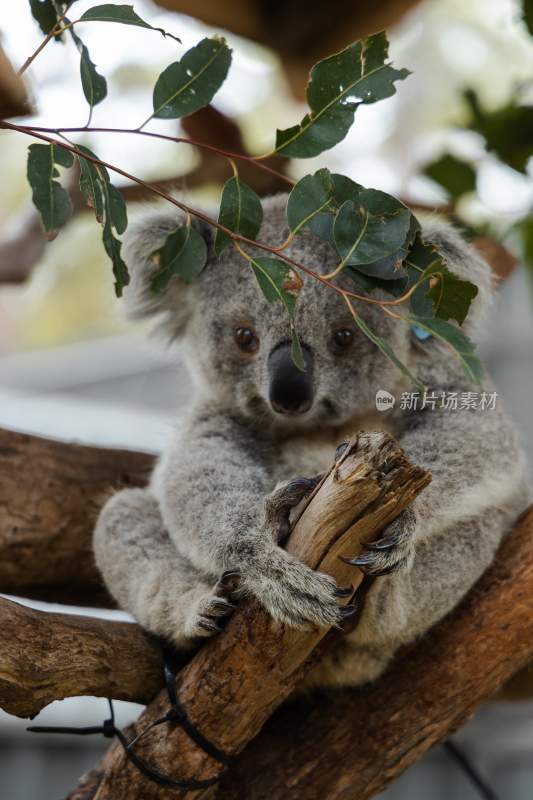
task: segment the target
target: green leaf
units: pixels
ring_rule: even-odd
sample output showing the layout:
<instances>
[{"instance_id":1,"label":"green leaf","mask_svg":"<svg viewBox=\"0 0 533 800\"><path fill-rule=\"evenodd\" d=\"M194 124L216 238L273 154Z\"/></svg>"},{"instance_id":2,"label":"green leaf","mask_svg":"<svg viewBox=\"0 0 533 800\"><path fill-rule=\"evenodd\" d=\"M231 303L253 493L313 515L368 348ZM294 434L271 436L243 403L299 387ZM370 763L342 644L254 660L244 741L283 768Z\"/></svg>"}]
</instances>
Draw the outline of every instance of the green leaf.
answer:
<instances>
[{"instance_id":1,"label":"green leaf","mask_svg":"<svg viewBox=\"0 0 533 800\"><path fill-rule=\"evenodd\" d=\"M57 165L69 168L73 163L73 155L67 150L54 144L33 144L29 146L27 169L27 178L32 188L32 199L41 216L42 223L48 240L52 240L56 237L58 230L69 218L72 212L72 204L68 193L56 179L59 175Z\"/></svg>"},{"instance_id":2,"label":"green leaf","mask_svg":"<svg viewBox=\"0 0 533 800\"><path fill-rule=\"evenodd\" d=\"M107 83L105 78L97 72L95 65L90 58L89 52L86 46L82 44L80 64L80 73L82 86L85 97L91 109L103 100L107 95Z\"/></svg>"},{"instance_id":3,"label":"green leaf","mask_svg":"<svg viewBox=\"0 0 533 800\"><path fill-rule=\"evenodd\" d=\"M434 181L444 188L448 194L454 199L459 197L464 194L475 191L476 187L476 172L470 164L450 154L444 154L437 160L428 165L424 169L424 173Z\"/></svg>"},{"instance_id":4,"label":"green leaf","mask_svg":"<svg viewBox=\"0 0 533 800\"><path fill-rule=\"evenodd\" d=\"M358 264L356 268L359 275L363 275L371 280L374 287L383 289L389 292L394 292L399 289L398 294L403 294L407 287L404 278L408 278L408 271L404 262L414 242L416 235L420 230L420 224L415 216L411 214L409 227L406 238L399 249L391 255L367 264ZM398 287L405 287L402 291Z\"/></svg>"},{"instance_id":5,"label":"green leaf","mask_svg":"<svg viewBox=\"0 0 533 800\"><path fill-rule=\"evenodd\" d=\"M32 15L38 23L41 30L44 34L48 34L54 27L57 23L58 19L58 15L54 6L51 0L30 0L30 7Z\"/></svg>"},{"instance_id":6,"label":"green leaf","mask_svg":"<svg viewBox=\"0 0 533 800\"><path fill-rule=\"evenodd\" d=\"M113 273L115 277L115 292L119 298L122 294L123 288L130 282L127 267L121 256L121 243L113 233L120 235L125 232L128 223L126 206L122 195L116 187L111 183L109 173L103 165L97 164L86 158L78 157L80 168L79 186L87 205L94 210L97 221L103 226L102 236L105 249L113 264ZM88 148L78 144L77 149L86 155L96 159L96 155Z\"/></svg>"},{"instance_id":7,"label":"green leaf","mask_svg":"<svg viewBox=\"0 0 533 800\"><path fill-rule=\"evenodd\" d=\"M98 21L120 23L144 28L160 32L163 36L171 38L178 42L182 41L179 38L167 32L163 29L151 25L138 16L132 5L116 4L103 4L91 8L84 12L80 19L82 21Z\"/></svg>"},{"instance_id":8,"label":"green leaf","mask_svg":"<svg viewBox=\"0 0 533 800\"><path fill-rule=\"evenodd\" d=\"M129 283L129 275L127 267L121 256L121 249L122 243L114 236L110 222L106 221L104 227L102 236L105 250L112 262L113 268L113 272L115 279L115 292L119 298L122 294L123 287Z\"/></svg>"},{"instance_id":9,"label":"green leaf","mask_svg":"<svg viewBox=\"0 0 533 800\"><path fill-rule=\"evenodd\" d=\"M310 220L310 229L317 235L334 246L333 233L334 216L336 212L345 201L351 200L357 203L360 191L364 189L363 185L358 184L346 176L336 173L329 175L333 186L333 190L330 204L331 211L319 213Z\"/></svg>"},{"instance_id":10,"label":"green leaf","mask_svg":"<svg viewBox=\"0 0 533 800\"><path fill-rule=\"evenodd\" d=\"M260 199L255 192L235 175L224 184L221 199L218 222L233 232L254 240L260 229L263 216L263 211ZM229 236L217 228L215 240L215 253L219 256L231 241Z\"/></svg>"},{"instance_id":11,"label":"green leaf","mask_svg":"<svg viewBox=\"0 0 533 800\"><path fill-rule=\"evenodd\" d=\"M277 130L275 151L291 157L313 157L332 147L344 138L353 122L355 111L360 104L372 103L395 94L395 81L404 79L410 74L408 70L397 70L388 64L388 43L384 31L363 41L354 43L343 50L319 62L312 68L307 89L307 99L310 110L300 124L285 130Z\"/></svg>"},{"instance_id":12,"label":"green leaf","mask_svg":"<svg viewBox=\"0 0 533 800\"><path fill-rule=\"evenodd\" d=\"M282 302L291 318L293 317L295 307L298 294L301 287L301 281L287 263L275 258L259 257L250 259L250 264L260 287L265 297L269 303Z\"/></svg>"},{"instance_id":13,"label":"green leaf","mask_svg":"<svg viewBox=\"0 0 533 800\"><path fill-rule=\"evenodd\" d=\"M386 204L381 205L371 193L374 190L366 190L358 195L361 203L357 208L351 200L347 200L341 207L335 217L333 232L336 249L343 263L352 266L371 263L397 252L405 240L409 230L412 214L404 207L393 210Z\"/></svg>"},{"instance_id":14,"label":"green leaf","mask_svg":"<svg viewBox=\"0 0 533 800\"><path fill-rule=\"evenodd\" d=\"M226 78L231 62L231 51L222 37L205 38L197 45L186 52L180 61L172 63L161 73L154 87L153 99L154 117L167 119L184 117L209 104Z\"/></svg>"},{"instance_id":15,"label":"green leaf","mask_svg":"<svg viewBox=\"0 0 533 800\"><path fill-rule=\"evenodd\" d=\"M397 356L388 342L373 331L367 324L358 314L354 314L353 317L355 322L367 338L374 343L387 358L414 384L422 388L424 388L419 380Z\"/></svg>"},{"instance_id":16,"label":"green leaf","mask_svg":"<svg viewBox=\"0 0 533 800\"><path fill-rule=\"evenodd\" d=\"M422 317L415 315L410 315L407 319L411 324L421 328L452 348L459 358L468 377L477 384L481 383L484 372L481 362L475 351L475 346L462 330L454 325L443 320L430 317Z\"/></svg>"},{"instance_id":17,"label":"green leaf","mask_svg":"<svg viewBox=\"0 0 533 800\"><path fill-rule=\"evenodd\" d=\"M207 261L207 246L205 240L197 230L190 225L183 225L169 235L162 246L152 254L152 258L157 265L158 269L151 282L152 291L159 293L165 290L172 278L177 277L188 283L192 282L203 270Z\"/></svg>"},{"instance_id":18,"label":"green leaf","mask_svg":"<svg viewBox=\"0 0 533 800\"><path fill-rule=\"evenodd\" d=\"M528 161L533 154L533 106L521 105L513 98L507 105L492 111L487 111L482 108L476 95L471 89L464 94L471 111L471 119L468 127L482 135L485 140L487 149L495 153L502 161L521 173L526 174Z\"/></svg>"},{"instance_id":19,"label":"green leaf","mask_svg":"<svg viewBox=\"0 0 533 800\"><path fill-rule=\"evenodd\" d=\"M522 12L524 21L526 24L527 29L530 34L533 35L533 0L522 0Z\"/></svg>"},{"instance_id":20,"label":"green leaf","mask_svg":"<svg viewBox=\"0 0 533 800\"><path fill-rule=\"evenodd\" d=\"M308 175L302 178L294 187L290 193L287 204L287 219L290 230L294 234L307 224L329 204L334 189L329 170L324 168L319 170L313 175Z\"/></svg>"},{"instance_id":21,"label":"green leaf","mask_svg":"<svg viewBox=\"0 0 533 800\"><path fill-rule=\"evenodd\" d=\"M83 158L79 158L80 173L79 184L80 189L88 206L94 210L97 221L103 224L105 211L104 202L104 194L101 187L101 182L110 180L109 175L105 167L95 165L92 161ZM90 156L96 157L92 151L81 145L77 145L77 149Z\"/></svg>"},{"instance_id":22,"label":"green leaf","mask_svg":"<svg viewBox=\"0 0 533 800\"><path fill-rule=\"evenodd\" d=\"M461 278L449 270L436 247L430 243L424 242L418 233L406 261L410 271L410 286L419 281L421 283L410 298L410 306L414 313L422 317L437 317L444 320L455 319L461 326L468 313L472 301L478 293L477 287L471 282Z\"/></svg>"},{"instance_id":23,"label":"green leaf","mask_svg":"<svg viewBox=\"0 0 533 800\"><path fill-rule=\"evenodd\" d=\"M459 277L445 267L432 272L435 282L427 292L427 297L433 302L433 311L436 317L446 320L455 319L459 325L462 325L468 313L472 301L478 293L478 288L472 283Z\"/></svg>"},{"instance_id":24,"label":"green leaf","mask_svg":"<svg viewBox=\"0 0 533 800\"><path fill-rule=\"evenodd\" d=\"M300 341L296 330L291 323L291 357L293 362L297 368L304 372L306 371L306 367L304 359Z\"/></svg>"}]
</instances>

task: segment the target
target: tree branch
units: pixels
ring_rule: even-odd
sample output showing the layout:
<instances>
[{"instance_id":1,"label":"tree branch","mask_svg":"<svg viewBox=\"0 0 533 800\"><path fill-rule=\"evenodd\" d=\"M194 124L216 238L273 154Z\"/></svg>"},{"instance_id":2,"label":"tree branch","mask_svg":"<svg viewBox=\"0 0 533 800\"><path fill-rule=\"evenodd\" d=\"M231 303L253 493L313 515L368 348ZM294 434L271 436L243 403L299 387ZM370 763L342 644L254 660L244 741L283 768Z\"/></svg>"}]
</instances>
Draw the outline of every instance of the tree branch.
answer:
<instances>
[{"instance_id":1,"label":"tree branch","mask_svg":"<svg viewBox=\"0 0 533 800\"><path fill-rule=\"evenodd\" d=\"M357 796L361 800L381 790L427 749L457 727L508 678L533 658L533 508L503 544L494 565L458 610L395 663L387 675L365 690L341 692L291 703L278 711L237 759L219 788L220 800L236 798L340 798ZM85 507L96 508L98 497L110 484L140 485L149 471L153 458L142 454L83 447L0 431L0 469L5 479L0 487L0 577L35 594L55 599L58 590L73 598L72 564L83 565L90 551L91 522ZM42 614L3 600L0 604L0 696L3 707L14 714L34 714L51 699L85 692L145 702L162 684L158 649L135 626L72 616ZM198 702L209 699L209 684L215 692L221 679L212 647L224 644L225 659L232 659L231 629L196 657L214 672L190 678L187 691L192 692L198 679ZM113 794L95 794L109 762L104 760L71 798L113 798ZM250 608L240 618L260 640L265 630L252 621ZM85 596L98 587L98 577L90 570L85 573ZM232 654L240 687L244 655L238 650ZM180 774L186 763L168 757L168 774ZM219 721L230 734L238 708ZM255 693L262 687L262 663L253 675ZM520 689L521 697L531 695L531 672ZM21 578L27 569L37 582L37 592ZM58 582L53 579L54 552L60 553ZM59 547L61 536L71 537L67 548ZM18 535L24 537L19 553L16 544ZM271 645L263 640L262 658ZM165 729L162 739L176 740ZM272 680L280 676L275 663Z\"/></svg>"},{"instance_id":2,"label":"tree branch","mask_svg":"<svg viewBox=\"0 0 533 800\"><path fill-rule=\"evenodd\" d=\"M8 713L22 717L32 717L52 701L80 695L100 696L133 701L145 704L150 701L161 687L163 671L161 649L139 626L125 622L108 621L84 616L40 612L0 597L0 706Z\"/></svg>"},{"instance_id":3,"label":"tree branch","mask_svg":"<svg viewBox=\"0 0 533 800\"><path fill-rule=\"evenodd\" d=\"M180 674L177 687L180 701L191 721L214 745L228 755L235 755L256 735L266 720L301 681L324 646L331 647L334 636L326 628L298 631L274 624L269 616L254 603L248 603L233 617L224 634L205 645ZM353 556L362 543L395 518L430 480L430 475L408 462L400 448L387 433L360 434L315 491L289 538L287 548L311 566L334 576L340 586L351 582L355 590L362 579L361 573L340 560L339 555ZM177 726L159 726L137 744L135 753L166 775L209 781L219 773L220 765L204 752ZM145 778L127 759L119 744L111 746L98 771L99 778L89 792L86 785L72 796L110 800L127 796L129 800L150 800L193 796L187 791L165 790ZM126 736L137 735L149 724L163 715L169 706L166 694L161 693L127 732ZM203 791L193 797L206 797Z\"/></svg>"},{"instance_id":4,"label":"tree branch","mask_svg":"<svg viewBox=\"0 0 533 800\"><path fill-rule=\"evenodd\" d=\"M286 705L269 720L258 737L244 751L222 781L216 800L240 800L244 798L279 800L303 800L326 797L330 800L366 800L378 794L431 747L444 739L467 721L482 702L493 695L504 682L533 658L533 506L504 542L493 565L461 606L414 647L405 652L388 672L374 684L358 691L345 690Z\"/></svg>"},{"instance_id":5,"label":"tree branch","mask_svg":"<svg viewBox=\"0 0 533 800\"><path fill-rule=\"evenodd\" d=\"M0 429L0 588L0 592L38 599L82 605L109 606L113 604L104 588L92 556L92 532L98 511L105 497L114 488L145 485L153 465L154 458L146 454L65 443Z\"/></svg>"}]
</instances>

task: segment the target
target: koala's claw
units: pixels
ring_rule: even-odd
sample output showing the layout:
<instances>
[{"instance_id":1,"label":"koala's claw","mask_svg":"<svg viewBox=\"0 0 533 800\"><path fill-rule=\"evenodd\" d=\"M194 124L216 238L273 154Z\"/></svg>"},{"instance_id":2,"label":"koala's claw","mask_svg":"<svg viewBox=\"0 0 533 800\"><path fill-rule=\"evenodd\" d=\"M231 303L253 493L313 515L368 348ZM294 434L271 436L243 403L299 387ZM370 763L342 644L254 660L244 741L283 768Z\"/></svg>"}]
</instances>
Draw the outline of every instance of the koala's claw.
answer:
<instances>
[{"instance_id":1,"label":"koala's claw","mask_svg":"<svg viewBox=\"0 0 533 800\"><path fill-rule=\"evenodd\" d=\"M334 592L334 596L338 598L345 598L349 597L353 594L354 590L353 585L345 588L337 587Z\"/></svg>"},{"instance_id":2,"label":"koala's claw","mask_svg":"<svg viewBox=\"0 0 533 800\"><path fill-rule=\"evenodd\" d=\"M228 570L222 574L212 593L199 598L195 606L191 611L187 628L187 635L193 638L214 636L222 631L225 624L238 607L233 601L235 593L239 586L241 575L239 570Z\"/></svg>"},{"instance_id":3,"label":"koala's claw","mask_svg":"<svg viewBox=\"0 0 533 800\"><path fill-rule=\"evenodd\" d=\"M358 609L358 604L352 603L340 609L340 615L343 619L351 616L356 613Z\"/></svg>"},{"instance_id":4,"label":"koala's claw","mask_svg":"<svg viewBox=\"0 0 533 800\"><path fill-rule=\"evenodd\" d=\"M414 553L413 539L415 524L414 514L411 509L407 509L390 525L379 539L367 543L363 546L363 550L359 556L350 559L340 556L344 562L358 567L366 574L373 577L378 577L389 574L409 564L412 560Z\"/></svg>"},{"instance_id":5,"label":"koala's claw","mask_svg":"<svg viewBox=\"0 0 533 800\"><path fill-rule=\"evenodd\" d=\"M290 511L295 507L313 490L322 478L322 474L309 478L297 478L277 488L265 500L265 517L267 525L274 531L276 540L281 541L288 536L290 529Z\"/></svg>"},{"instance_id":6,"label":"koala's claw","mask_svg":"<svg viewBox=\"0 0 533 800\"><path fill-rule=\"evenodd\" d=\"M349 441L345 441L343 442L337 446L334 456L334 461L337 462L341 457L344 453L349 445Z\"/></svg>"},{"instance_id":7,"label":"koala's claw","mask_svg":"<svg viewBox=\"0 0 533 800\"><path fill-rule=\"evenodd\" d=\"M238 570L226 570L221 576L217 584L215 591L217 595L224 597L229 597L235 593L239 587L241 579L241 572Z\"/></svg>"}]
</instances>

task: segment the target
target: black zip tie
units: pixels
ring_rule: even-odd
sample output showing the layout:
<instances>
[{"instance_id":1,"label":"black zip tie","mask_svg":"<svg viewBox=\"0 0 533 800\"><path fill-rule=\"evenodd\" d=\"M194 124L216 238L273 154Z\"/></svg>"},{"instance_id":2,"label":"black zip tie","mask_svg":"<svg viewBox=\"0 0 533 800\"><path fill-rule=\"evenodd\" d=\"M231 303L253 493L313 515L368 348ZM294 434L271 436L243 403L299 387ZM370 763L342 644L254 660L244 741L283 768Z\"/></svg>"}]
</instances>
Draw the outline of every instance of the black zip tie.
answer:
<instances>
[{"instance_id":1,"label":"black zip tie","mask_svg":"<svg viewBox=\"0 0 533 800\"><path fill-rule=\"evenodd\" d=\"M487 784L484 779L462 749L458 747L455 743L449 739L443 743L443 746L451 758L453 758L467 776L478 791L483 800L499 800L498 795Z\"/></svg>"},{"instance_id":2,"label":"black zip tie","mask_svg":"<svg viewBox=\"0 0 533 800\"><path fill-rule=\"evenodd\" d=\"M190 721L185 710L178 699L176 691L176 671L170 652L164 648L164 673L166 689L171 707L165 715L149 724L129 742L115 724L113 701L109 697L110 718L106 719L101 726L75 727L53 726L31 726L27 728L28 732L82 735L100 734L107 738L117 738L127 757L142 774L150 780L165 787L193 791L210 787L219 781L222 773L212 778L202 780L173 778L162 773L148 764L133 751L133 746L153 728L166 722L179 724L191 739L209 756L226 766L230 763L230 757L203 736Z\"/></svg>"}]
</instances>

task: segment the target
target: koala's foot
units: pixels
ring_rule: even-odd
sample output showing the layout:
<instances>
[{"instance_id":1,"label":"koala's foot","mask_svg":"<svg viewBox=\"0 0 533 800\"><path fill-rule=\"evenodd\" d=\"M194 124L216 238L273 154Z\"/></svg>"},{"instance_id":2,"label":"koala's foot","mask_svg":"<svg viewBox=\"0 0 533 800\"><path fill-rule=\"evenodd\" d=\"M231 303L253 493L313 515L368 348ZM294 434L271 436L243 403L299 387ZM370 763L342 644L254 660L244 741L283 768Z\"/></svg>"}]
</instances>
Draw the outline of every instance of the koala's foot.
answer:
<instances>
[{"instance_id":1,"label":"koala's foot","mask_svg":"<svg viewBox=\"0 0 533 800\"><path fill-rule=\"evenodd\" d=\"M235 603L235 594L239 586L241 576L239 570L228 570L222 574L219 580L211 592L197 597L188 612L185 624L185 634L187 638L211 637L221 632L224 625L231 616L237 607Z\"/></svg>"},{"instance_id":2,"label":"koala's foot","mask_svg":"<svg viewBox=\"0 0 533 800\"><path fill-rule=\"evenodd\" d=\"M374 541L365 544L360 555L352 559L342 557L342 560L349 564L359 567L365 574L376 577L388 574L411 564L414 556L414 541L415 519L413 510L408 508L384 530L380 538Z\"/></svg>"},{"instance_id":3,"label":"koala's foot","mask_svg":"<svg viewBox=\"0 0 533 800\"><path fill-rule=\"evenodd\" d=\"M310 494L321 480L322 475L318 475L311 478L296 478L278 487L265 500L265 520L267 525L273 532L276 541L281 542L286 539L290 531L290 513L306 496Z\"/></svg>"},{"instance_id":4,"label":"koala's foot","mask_svg":"<svg viewBox=\"0 0 533 800\"><path fill-rule=\"evenodd\" d=\"M333 578L321 572L316 572L276 545L260 555L257 554L243 576L243 589L254 596L274 619L291 627L302 629L326 626L339 625L344 618L356 612L356 606L351 604L344 607L338 603L353 593L352 588L338 588Z\"/></svg>"}]
</instances>

